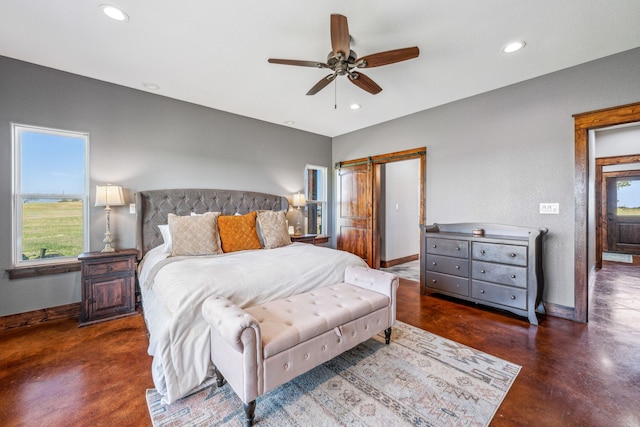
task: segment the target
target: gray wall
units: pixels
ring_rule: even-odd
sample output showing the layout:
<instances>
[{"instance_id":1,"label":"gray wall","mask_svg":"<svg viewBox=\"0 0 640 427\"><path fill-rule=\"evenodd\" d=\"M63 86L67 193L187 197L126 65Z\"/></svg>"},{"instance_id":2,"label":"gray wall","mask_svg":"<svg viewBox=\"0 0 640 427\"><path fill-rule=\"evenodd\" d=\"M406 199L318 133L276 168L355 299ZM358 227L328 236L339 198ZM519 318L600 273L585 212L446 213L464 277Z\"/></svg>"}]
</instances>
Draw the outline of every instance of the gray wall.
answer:
<instances>
[{"instance_id":1,"label":"gray wall","mask_svg":"<svg viewBox=\"0 0 640 427\"><path fill-rule=\"evenodd\" d=\"M290 197L293 193L304 190L304 168L307 163L331 167L331 142L329 138L211 109L6 58L0 56L0 219L0 316L67 304L80 301L81 293L79 272L28 279L10 280L4 270L11 267L11 122L86 132L90 132L91 176L92 192L97 184L112 183L124 186L128 203L133 202L133 193L139 190L182 187L236 189L266 192ZM128 206L112 208L112 230L117 247L134 247L134 215L129 214ZM104 210L93 205L90 209L91 223L91 250L101 249L105 223Z\"/></svg>"},{"instance_id":2,"label":"gray wall","mask_svg":"<svg viewBox=\"0 0 640 427\"><path fill-rule=\"evenodd\" d=\"M640 101L640 48L626 52L401 118L333 139L333 162L427 146L426 215L428 223L473 222L477 221L549 228L549 234L546 238L544 260L546 284L544 301L568 307L574 307L574 139L573 114ZM560 204L560 215L542 215L538 213L541 202L556 202ZM470 70L469 78L475 78Z\"/></svg>"}]
</instances>

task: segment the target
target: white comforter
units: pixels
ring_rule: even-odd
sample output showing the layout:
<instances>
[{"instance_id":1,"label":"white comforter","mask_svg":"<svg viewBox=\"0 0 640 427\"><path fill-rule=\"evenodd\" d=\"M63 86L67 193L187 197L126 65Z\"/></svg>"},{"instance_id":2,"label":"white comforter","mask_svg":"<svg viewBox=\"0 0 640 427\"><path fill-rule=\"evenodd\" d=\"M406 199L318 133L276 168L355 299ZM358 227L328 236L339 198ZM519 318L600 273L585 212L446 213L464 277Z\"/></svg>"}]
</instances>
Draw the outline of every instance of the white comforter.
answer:
<instances>
[{"instance_id":1,"label":"white comforter","mask_svg":"<svg viewBox=\"0 0 640 427\"><path fill-rule=\"evenodd\" d=\"M201 314L202 303L209 295L223 295L242 308L285 297L343 281L346 265L366 265L360 258L347 252L301 243L294 244L276 249L235 252L216 256L167 258L159 246L148 253L141 268L140 279L145 317L150 334L149 354L154 355L153 370L154 382L165 403L171 403L187 394L208 378L211 372L210 341L210 327Z\"/></svg>"}]
</instances>

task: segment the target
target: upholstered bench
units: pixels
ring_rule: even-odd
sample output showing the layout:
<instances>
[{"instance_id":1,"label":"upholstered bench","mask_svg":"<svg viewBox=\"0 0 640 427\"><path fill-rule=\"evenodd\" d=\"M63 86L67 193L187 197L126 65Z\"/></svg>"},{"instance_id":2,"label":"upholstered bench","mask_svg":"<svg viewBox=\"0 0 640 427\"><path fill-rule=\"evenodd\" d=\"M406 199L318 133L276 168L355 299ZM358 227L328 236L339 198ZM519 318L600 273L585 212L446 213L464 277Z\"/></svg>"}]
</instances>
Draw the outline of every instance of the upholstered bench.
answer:
<instances>
[{"instance_id":1,"label":"upholstered bench","mask_svg":"<svg viewBox=\"0 0 640 427\"><path fill-rule=\"evenodd\" d=\"M214 365L218 386L222 386L224 378L244 403L247 427L253 424L256 398L323 363L379 333L385 331L386 343L390 341L391 327L395 322L397 278L392 274L357 266L349 266L345 272L344 282L260 305L242 309L223 297L211 296L203 304L203 314L211 326L212 336L212 361Z\"/></svg>"}]
</instances>

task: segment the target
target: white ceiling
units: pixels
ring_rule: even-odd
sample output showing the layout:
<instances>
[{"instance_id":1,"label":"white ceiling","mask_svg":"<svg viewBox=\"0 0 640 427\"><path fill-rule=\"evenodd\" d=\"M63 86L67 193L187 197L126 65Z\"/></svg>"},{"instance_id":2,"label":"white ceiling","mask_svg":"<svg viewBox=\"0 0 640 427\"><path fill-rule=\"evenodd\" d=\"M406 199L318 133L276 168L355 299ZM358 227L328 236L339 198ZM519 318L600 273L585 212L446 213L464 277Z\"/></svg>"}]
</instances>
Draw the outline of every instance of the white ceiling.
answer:
<instances>
[{"instance_id":1,"label":"white ceiling","mask_svg":"<svg viewBox=\"0 0 640 427\"><path fill-rule=\"evenodd\" d=\"M262 0L217 1L213 0L0 0L0 55L50 67L145 91L144 81L160 85L157 94L331 137L355 130L640 46L640 0ZM304 94L329 71L319 69L268 64L268 57L324 62L330 49L330 13L347 15L354 51L361 56L392 49L419 46L421 54L417 59L363 71L384 89L379 95L371 95L354 86L343 76L313 97ZM129 22L117 22L106 17L99 8L100 3L114 4L129 13ZM499 52L503 45L518 38L527 41L526 49L509 56ZM359 111L348 109L353 102L363 105Z\"/></svg>"}]
</instances>

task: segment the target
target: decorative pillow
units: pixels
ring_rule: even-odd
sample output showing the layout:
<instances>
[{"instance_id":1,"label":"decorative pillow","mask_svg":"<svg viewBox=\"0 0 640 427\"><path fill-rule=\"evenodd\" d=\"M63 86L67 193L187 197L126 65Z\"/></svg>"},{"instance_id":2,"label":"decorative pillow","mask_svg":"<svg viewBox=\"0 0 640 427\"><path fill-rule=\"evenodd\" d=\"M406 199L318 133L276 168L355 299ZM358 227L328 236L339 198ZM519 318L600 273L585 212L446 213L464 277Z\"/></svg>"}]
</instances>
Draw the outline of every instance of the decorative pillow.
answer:
<instances>
[{"instance_id":1,"label":"decorative pillow","mask_svg":"<svg viewBox=\"0 0 640 427\"><path fill-rule=\"evenodd\" d=\"M161 233L164 243L163 252L166 253L170 253L171 251L172 245L171 236L168 224L164 224L162 225L158 225L158 227Z\"/></svg>"},{"instance_id":2,"label":"decorative pillow","mask_svg":"<svg viewBox=\"0 0 640 427\"><path fill-rule=\"evenodd\" d=\"M223 253L230 252L253 249L261 249L260 243L256 229L256 212L253 211L245 215L219 216L218 220L218 225Z\"/></svg>"},{"instance_id":3,"label":"decorative pillow","mask_svg":"<svg viewBox=\"0 0 640 427\"><path fill-rule=\"evenodd\" d=\"M258 224L263 238L264 248L269 249L277 248L291 244L291 240L288 231L285 213L284 211L260 211L257 215Z\"/></svg>"},{"instance_id":4,"label":"decorative pillow","mask_svg":"<svg viewBox=\"0 0 640 427\"><path fill-rule=\"evenodd\" d=\"M210 212L197 216L180 216L172 214L168 214L168 223L171 234L172 247L171 250L171 256L195 255L206 255L221 254L219 235L218 236L216 223L220 214L216 212Z\"/></svg>"}]
</instances>

